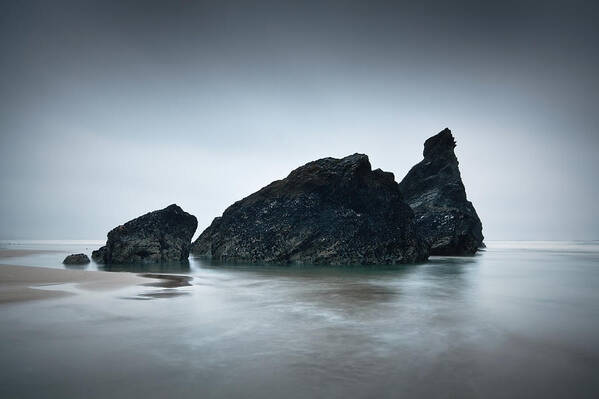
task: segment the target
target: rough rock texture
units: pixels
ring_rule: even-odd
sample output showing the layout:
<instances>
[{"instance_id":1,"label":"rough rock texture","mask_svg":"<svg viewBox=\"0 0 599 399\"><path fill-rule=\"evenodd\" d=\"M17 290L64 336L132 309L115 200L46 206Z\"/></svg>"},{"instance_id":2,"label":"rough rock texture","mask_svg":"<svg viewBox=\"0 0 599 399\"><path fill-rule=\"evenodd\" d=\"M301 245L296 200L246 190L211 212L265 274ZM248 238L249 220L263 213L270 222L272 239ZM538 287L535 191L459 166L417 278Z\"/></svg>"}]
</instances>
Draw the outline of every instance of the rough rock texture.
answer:
<instances>
[{"instance_id":1,"label":"rough rock texture","mask_svg":"<svg viewBox=\"0 0 599 399\"><path fill-rule=\"evenodd\" d=\"M108 233L106 246L92 253L92 259L98 263L115 264L120 264L146 262L169 262L187 260L191 244L191 239L197 227L197 218L185 212L178 206L174 204L164 209L148 213L115 228Z\"/></svg>"},{"instance_id":2,"label":"rough rock texture","mask_svg":"<svg viewBox=\"0 0 599 399\"><path fill-rule=\"evenodd\" d=\"M402 199L401 193L392 173L384 172L379 169L372 171L367 155L355 154L341 159L326 158L311 162L291 172L287 178L275 182L231 206L207 228L193 244L192 253L220 260L251 262L334 264L380 264L408 263L427 260L428 255L428 244L416 231L413 224L413 212Z\"/></svg>"},{"instance_id":3,"label":"rough rock texture","mask_svg":"<svg viewBox=\"0 0 599 399\"><path fill-rule=\"evenodd\" d=\"M68 265L80 265L90 263L90 260L88 256L82 253L78 253L80 254L73 254L69 255L63 260L63 264Z\"/></svg>"},{"instance_id":4,"label":"rough rock texture","mask_svg":"<svg viewBox=\"0 0 599 399\"><path fill-rule=\"evenodd\" d=\"M424 147L424 160L414 166L400 183L400 188L405 199L414 211L418 228L431 244L431 255L464 255L473 254L483 245L482 224L471 202L467 200L465 189L461 179L457 158L454 153L455 141L451 131L447 128L436 135L426 140Z\"/></svg>"}]
</instances>

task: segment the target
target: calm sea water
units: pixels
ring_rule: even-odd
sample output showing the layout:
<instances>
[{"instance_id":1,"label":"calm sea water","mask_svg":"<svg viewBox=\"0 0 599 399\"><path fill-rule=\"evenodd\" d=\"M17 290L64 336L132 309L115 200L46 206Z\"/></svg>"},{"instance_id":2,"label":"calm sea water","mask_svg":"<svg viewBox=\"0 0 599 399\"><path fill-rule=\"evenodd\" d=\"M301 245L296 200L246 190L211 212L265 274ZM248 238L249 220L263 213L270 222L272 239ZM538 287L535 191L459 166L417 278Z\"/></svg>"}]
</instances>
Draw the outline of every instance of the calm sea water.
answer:
<instances>
[{"instance_id":1,"label":"calm sea water","mask_svg":"<svg viewBox=\"0 0 599 399\"><path fill-rule=\"evenodd\" d=\"M81 294L64 298L0 306L0 398L135 398L238 398L509 398L520 397L599 398L599 242L489 242L487 250L474 257L437 257L422 265L360 268L214 266L192 258L187 268L165 267L162 271L191 275L190 286L172 287L133 286L117 291L81 291L75 286L61 287ZM61 261L68 252L92 252L101 242L0 242L0 248L57 250L48 254L0 259L0 263L63 268ZM87 269L99 268L93 263Z\"/></svg>"}]
</instances>

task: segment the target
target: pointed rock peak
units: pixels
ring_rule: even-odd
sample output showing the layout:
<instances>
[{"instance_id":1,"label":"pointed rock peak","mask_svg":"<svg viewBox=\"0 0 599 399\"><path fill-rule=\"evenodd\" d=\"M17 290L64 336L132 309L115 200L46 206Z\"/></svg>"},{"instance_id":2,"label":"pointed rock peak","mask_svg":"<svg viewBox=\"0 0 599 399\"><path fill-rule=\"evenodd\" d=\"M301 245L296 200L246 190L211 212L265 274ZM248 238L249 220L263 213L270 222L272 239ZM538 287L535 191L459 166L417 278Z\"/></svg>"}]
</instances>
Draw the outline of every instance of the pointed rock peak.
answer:
<instances>
[{"instance_id":1,"label":"pointed rock peak","mask_svg":"<svg viewBox=\"0 0 599 399\"><path fill-rule=\"evenodd\" d=\"M360 162L369 161L368 155L359 153L355 153L353 154L342 158L342 160L352 162Z\"/></svg>"},{"instance_id":2,"label":"pointed rock peak","mask_svg":"<svg viewBox=\"0 0 599 399\"><path fill-rule=\"evenodd\" d=\"M471 202L467 200L466 192L460 174L458 160L454 153L455 141L451 131L447 128L425 141L424 147L424 160L415 165L408 173L400 183L400 189L406 202L410 205L415 215L417 229L425 236L431 245L431 254L438 255L465 255L474 254L483 243L482 224Z\"/></svg>"},{"instance_id":3,"label":"pointed rock peak","mask_svg":"<svg viewBox=\"0 0 599 399\"><path fill-rule=\"evenodd\" d=\"M367 155L358 153L353 154L340 159L340 163L346 165L350 165L356 167L363 167L370 171L371 169L371 165L369 159Z\"/></svg>"},{"instance_id":4,"label":"pointed rock peak","mask_svg":"<svg viewBox=\"0 0 599 399\"><path fill-rule=\"evenodd\" d=\"M176 204L172 204L165 208L164 209L165 211L176 212L183 212L183 209Z\"/></svg>"},{"instance_id":5,"label":"pointed rock peak","mask_svg":"<svg viewBox=\"0 0 599 399\"><path fill-rule=\"evenodd\" d=\"M452 134L450 129L446 128L444 130L426 140L424 144L424 149L423 154L425 158L434 158L441 157L445 155L454 155L453 149L455 148L456 144L455 140Z\"/></svg>"},{"instance_id":6,"label":"pointed rock peak","mask_svg":"<svg viewBox=\"0 0 599 399\"><path fill-rule=\"evenodd\" d=\"M296 169L290 173L289 178L292 180L301 179L305 179L309 176L318 176L336 174L340 176L348 173L352 174L357 173L366 173L371 171L371 167L368 156L364 154L357 153L341 158L335 158L329 157L310 162Z\"/></svg>"},{"instance_id":7,"label":"pointed rock peak","mask_svg":"<svg viewBox=\"0 0 599 399\"><path fill-rule=\"evenodd\" d=\"M354 154L346 156L342 158L334 158L330 157L317 160L312 162L313 163L333 164L337 164L345 166L357 165L361 165L365 164L370 165L369 159L367 155L359 153L354 153Z\"/></svg>"}]
</instances>

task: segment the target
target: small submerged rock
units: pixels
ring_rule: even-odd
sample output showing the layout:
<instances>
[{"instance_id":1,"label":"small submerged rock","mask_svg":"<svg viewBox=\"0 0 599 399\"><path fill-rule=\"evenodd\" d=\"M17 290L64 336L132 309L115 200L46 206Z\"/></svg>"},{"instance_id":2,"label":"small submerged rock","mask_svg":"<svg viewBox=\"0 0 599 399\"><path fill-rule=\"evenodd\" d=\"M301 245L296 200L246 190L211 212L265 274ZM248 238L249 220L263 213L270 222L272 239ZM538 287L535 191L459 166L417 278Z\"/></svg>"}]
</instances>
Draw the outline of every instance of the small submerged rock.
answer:
<instances>
[{"instance_id":1,"label":"small submerged rock","mask_svg":"<svg viewBox=\"0 0 599 399\"><path fill-rule=\"evenodd\" d=\"M416 224L422 235L426 237L431 245L431 255L467 255L474 254L483 244L482 224L472 203L468 201L458 166L459 162L454 152L455 140L450 130L446 128L441 132L425 141L422 161L413 167L400 183L400 188L405 199L414 211Z\"/></svg>"},{"instance_id":2,"label":"small submerged rock","mask_svg":"<svg viewBox=\"0 0 599 399\"><path fill-rule=\"evenodd\" d=\"M178 205L174 204L160 210L148 213L115 228L108 233L106 246L92 252L92 259L98 263L109 264L160 263L165 262L187 261L191 244L191 239L197 227L197 221L196 217L185 212Z\"/></svg>"},{"instance_id":3,"label":"small submerged rock","mask_svg":"<svg viewBox=\"0 0 599 399\"><path fill-rule=\"evenodd\" d=\"M90 259L89 258L86 254L80 253L78 254L73 254L69 255L63 260L63 264L68 265L82 265L90 263Z\"/></svg>"}]
</instances>

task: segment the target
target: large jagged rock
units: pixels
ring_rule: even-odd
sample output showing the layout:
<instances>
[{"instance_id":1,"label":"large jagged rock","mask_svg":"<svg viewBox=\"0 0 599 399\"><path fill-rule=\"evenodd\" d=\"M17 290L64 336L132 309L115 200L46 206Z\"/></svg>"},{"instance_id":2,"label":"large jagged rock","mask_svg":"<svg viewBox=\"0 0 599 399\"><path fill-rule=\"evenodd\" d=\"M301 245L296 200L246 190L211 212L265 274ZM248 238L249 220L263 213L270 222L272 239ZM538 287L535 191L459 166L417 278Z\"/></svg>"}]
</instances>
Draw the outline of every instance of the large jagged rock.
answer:
<instances>
[{"instance_id":1,"label":"large jagged rock","mask_svg":"<svg viewBox=\"0 0 599 399\"><path fill-rule=\"evenodd\" d=\"M311 162L291 172L287 178L275 182L227 208L221 217L217 217L193 244L192 253L212 257L213 259L257 263L361 264L387 264L419 262L428 258L428 244L414 229L412 209L402 200L401 193L392 173L384 172L379 169L372 171L367 155L355 154L341 159L326 158Z\"/></svg>"},{"instance_id":2,"label":"large jagged rock","mask_svg":"<svg viewBox=\"0 0 599 399\"><path fill-rule=\"evenodd\" d=\"M191 239L197 227L197 221L196 217L185 212L178 206L174 204L160 210L148 213L115 228L108 233L106 246L92 252L92 259L98 263L113 264L121 264L145 262L150 263L183 261L188 259L191 243Z\"/></svg>"},{"instance_id":3,"label":"large jagged rock","mask_svg":"<svg viewBox=\"0 0 599 399\"><path fill-rule=\"evenodd\" d=\"M482 224L471 202L467 200L465 189L462 182L457 159L454 152L455 140L450 130L446 128L436 135L426 140L424 146L424 160L414 166L400 183L400 188L404 198L414 211L418 228L431 244L431 255L464 255L473 254L483 245Z\"/></svg>"}]
</instances>

